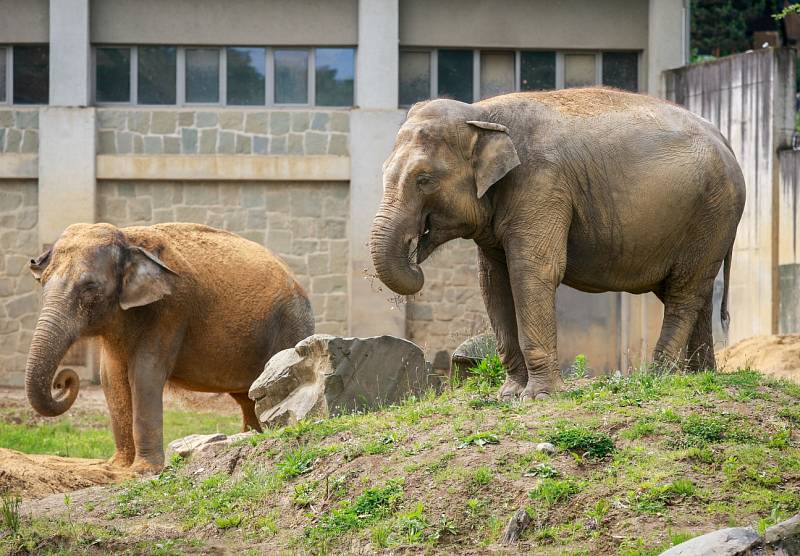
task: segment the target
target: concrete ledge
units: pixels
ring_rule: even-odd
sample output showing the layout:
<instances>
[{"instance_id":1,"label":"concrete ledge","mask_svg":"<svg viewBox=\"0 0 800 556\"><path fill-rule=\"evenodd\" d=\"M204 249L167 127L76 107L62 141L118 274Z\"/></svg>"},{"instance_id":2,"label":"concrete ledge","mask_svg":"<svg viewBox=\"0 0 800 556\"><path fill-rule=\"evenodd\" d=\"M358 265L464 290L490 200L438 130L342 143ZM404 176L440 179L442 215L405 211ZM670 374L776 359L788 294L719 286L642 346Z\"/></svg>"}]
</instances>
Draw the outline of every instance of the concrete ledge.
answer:
<instances>
[{"instance_id":1,"label":"concrete ledge","mask_svg":"<svg viewBox=\"0 0 800 556\"><path fill-rule=\"evenodd\" d=\"M34 179L38 177L38 154L21 154L7 153L5 154L0 154L0 179L17 179L21 178L30 179Z\"/></svg>"},{"instance_id":2,"label":"concrete ledge","mask_svg":"<svg viewBox=\"0 0 800 556\"><path fill-rule=\"evenodd\" d=\"M343 156L321 155L287 156L208 155L97 155L97 179L110 180L178 180L239 181L243 180L256 181L348 181L350 177L350 158Z\"/></svg>"}]
</instances>

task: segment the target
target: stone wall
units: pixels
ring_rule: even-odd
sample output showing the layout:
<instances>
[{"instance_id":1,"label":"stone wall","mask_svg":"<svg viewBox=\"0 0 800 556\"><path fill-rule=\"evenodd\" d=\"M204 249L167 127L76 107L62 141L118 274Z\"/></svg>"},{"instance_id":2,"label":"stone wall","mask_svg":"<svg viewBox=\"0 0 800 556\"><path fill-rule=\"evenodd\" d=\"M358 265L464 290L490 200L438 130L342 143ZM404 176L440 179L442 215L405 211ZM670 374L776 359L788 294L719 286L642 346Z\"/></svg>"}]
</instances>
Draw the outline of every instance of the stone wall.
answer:
<instances>
[{"instance_id":1,"label":"stone wall","mask_svg":"<svg viewBox=\"0 0 800 556\"><path fill-rule=\"evenodd\" d=\"M36 107L31 109L0 109L0 153L37 153L39 140L39 111Z\"/></svg>"},{"instance_id":2,"label":"stone wall","mask_svg":"<svg viewBox=\"0 0 800 556\"><path fill-rule=\"evenodd\" d=\"M98 109L98 154L168 154L319 155L326 154L348 156L349 112L337 110L238 110L234 109L200 110L184 109L178 110Z\"/></svg>"},{"instance_id":3,"label":"stone wall","mask_svg":"<svg viewBox=\"0 0 800 556\"><path fill-rule=\"evenodd\" d=\"M229 182L219 183L191 182L153 182L149 183L101 182L98 186L97 220L121 226L144 225L173 221L201 223L232 231L269 248L287 262L309 294L316 315L316 332L343 335L347 333L347 288L349 192L347 183L322 183Z\"/></svg>"},{"instance_id":4,"label":"stone wall","mask_svg":"<svg viewBox=\"0 0 800 556\"><path fill-rule=\"evenodd\" d=\"M413 341L423 347L429 359L433 358L438 350L447 350L449 355L461 342L474 335L491 331L478 283L476 245L470 240L459 239L443 245L422 265L425 275L425 284L422 291L408 300L407 313L407 336Z\"/></svg>"},{"instance_id":5,"label":"stone wall","mask_svg":"<svg viewBox=\"0 0 800 556\"><path fill-rule=\"evenodd\" d=\"M32 181L10 181L0 180L0 384L18 386L23 384L26 357L39 310L39 296L38 287L28 268L29 259L39 252L37 226L38 213L37 184Z\"/></svg>"}]
</instances>

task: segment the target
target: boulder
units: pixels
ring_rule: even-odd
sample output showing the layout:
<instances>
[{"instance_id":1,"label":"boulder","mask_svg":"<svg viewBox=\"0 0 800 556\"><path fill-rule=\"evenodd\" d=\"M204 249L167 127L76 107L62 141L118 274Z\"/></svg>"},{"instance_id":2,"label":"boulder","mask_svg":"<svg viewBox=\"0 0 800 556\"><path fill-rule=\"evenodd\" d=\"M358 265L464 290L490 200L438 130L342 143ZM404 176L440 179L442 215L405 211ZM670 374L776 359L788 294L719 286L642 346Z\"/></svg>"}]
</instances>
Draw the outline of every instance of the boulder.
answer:
<instances>
[{"instance_id":1,"label":"boulder","mask_svg":"<svg viewBox=\"0 0 800 556\"><path fill-rule=\"evenodd\" d=\"M776 549L775 555L784 554L789 555L800 554L800 513L787 520L772 526L766 529L764 537L766 543Z\"/></svg>"},{"instance_id":2,"label":"boulder","mask_svg":"<svg viewBox=\"0 0 800 556\"><path fill-rule=\"evenodd\" d=\"M750 556L754 548L762 543L762 539L755 530L749 527L737 527L718 530L689 540L665 551L659 556Z\"/></svg>"},{"instance_id":3,"label":"boulder","mask_svg":"<svg viewBox=\"0 0 800 556\"><path fill-rule=\"evenodd\" d=\"M218 432L217 434L193 434L173 441L168 445L167 454L168 459L174 452L182 457L186 457L206 445L226 440L227 436Z\"/></svg>"},{"instance_id":4,"label":"boulder","mask_svg":"<svg viewBox=\"0 0 800 556\"><path fill-rule=\"evenodd\" d=\"M472 337L460 344L453 353L452 358L452 372L457 373L462 376L471 368L476 366L484 357L497 354L497 344L494 334L487 333Z\"/></svg>"},{"instance_id":5,"label":"boulder","mask_svg":"<svg viewBox=\"0 0 800 556\"><path fill-rule=\"evenodd\" d=\"M264 426L279 426L296 422L306 417L328 417L348 412L372 409L401 401L411 395L420 395L432 387L437 389L441 387L441 378L428 367L421 349L410 341L390 336L363 338L347 338L318 334L304 339L294 347L277 353L267 363L264 371L251 386L248 396L256 402L256 413Z\"/></svg>"}]
</instances>

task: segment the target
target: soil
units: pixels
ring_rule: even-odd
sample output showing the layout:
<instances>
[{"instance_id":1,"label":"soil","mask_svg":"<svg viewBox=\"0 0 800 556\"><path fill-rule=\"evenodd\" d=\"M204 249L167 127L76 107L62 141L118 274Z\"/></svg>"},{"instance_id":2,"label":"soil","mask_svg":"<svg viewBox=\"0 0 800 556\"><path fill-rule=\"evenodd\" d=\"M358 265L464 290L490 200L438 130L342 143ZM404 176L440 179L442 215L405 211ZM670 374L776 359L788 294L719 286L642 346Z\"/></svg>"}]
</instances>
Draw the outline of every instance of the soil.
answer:
<instances>
[{"instance_id":1,"label":"soil","mask_svg":"<svg viewBox=\"0 0 800 556\"><path fill-rule=\"evenodd\" d=\"M134 476L126 469L109 465L103 460L60 457L51 455L31 455L0 448L0 492L11 491L21 493L25 499L39 498L56 493L66 492L93 486L119 482Z\"/></svg>"},{"instance_id":2,"label":"soil","mask_svg":"<svg viewBox=\"0 0 800 556\"><path fill-rule=\"evenodd\" d=\"M717 353L718 365L729 370L740 368L752 368L775 377L800 382L800 335L767 335L746 339Z\"/></svg>"}]
</instances>

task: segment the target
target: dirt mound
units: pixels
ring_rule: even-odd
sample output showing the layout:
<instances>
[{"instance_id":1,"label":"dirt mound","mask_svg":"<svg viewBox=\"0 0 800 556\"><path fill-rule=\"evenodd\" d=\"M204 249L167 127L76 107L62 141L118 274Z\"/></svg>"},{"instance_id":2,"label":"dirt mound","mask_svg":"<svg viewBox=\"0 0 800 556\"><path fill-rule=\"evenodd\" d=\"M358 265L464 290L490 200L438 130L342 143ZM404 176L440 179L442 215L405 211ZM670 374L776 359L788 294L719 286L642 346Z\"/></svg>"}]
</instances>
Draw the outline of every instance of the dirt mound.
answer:
<instances>
[{"instance_id":1,"label":"dirt mound","mask_svg":"<svg viewBox=\"0 0 800 556\"><path fill-rule=\"evenodd\" d=\"M0 492L12 492L26 499L39 498L50 494L70 491L97 485L119 482L134 476L129 470L111 466L103 460L62 457L50 455L31 455L11 450L0 448Z\"/></svg>"},{"instance_id":2,"label":"dirt mound","mask_svg":"<svg viewBox=\"0 0 800 556\"><path fill-rule=\"evenodd\" d=\"M726 369L753 368L775 377L788 379L800 383L800 335L768 335L748 338L719 352L717 356L718 364Z\"/></svg>"}]
</instances>

